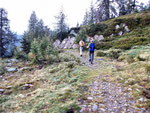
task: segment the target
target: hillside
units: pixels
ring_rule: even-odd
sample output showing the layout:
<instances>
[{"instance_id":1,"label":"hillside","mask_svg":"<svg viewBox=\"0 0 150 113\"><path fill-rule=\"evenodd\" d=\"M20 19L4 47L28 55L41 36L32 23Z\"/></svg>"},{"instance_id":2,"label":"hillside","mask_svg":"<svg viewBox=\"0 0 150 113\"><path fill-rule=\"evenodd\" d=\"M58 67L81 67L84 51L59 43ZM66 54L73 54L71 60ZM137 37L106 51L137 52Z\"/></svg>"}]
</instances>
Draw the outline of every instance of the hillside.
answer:
<instances>
[{"instance_id":1,"label":"hillside","mask_svg":"<svg viewBox=\"0 0 150 113\"><path fill-rule=\"evenodd\" d=\"M56 58L49 57L56 62L47 62L45 61L41 64L33 64L28 61L9 59L0 59L0 112L7 113L13 112L42 113L48 112L49 113L76 113L80 112L87 113L108 113L112 112L116 113L118 112L141 113L150 113L150 41L150 12L143 12L123 16L100 23L93 25L86 26L82 29L86 29L86 33L91 37L103 35L104 39L99 41L95 39L96 49L94 63L92 66L88 60L88 52L86 49L83 53L83 57L80 57L78 49L65 49L61 50Z\"/></svg>"}]
</instances>

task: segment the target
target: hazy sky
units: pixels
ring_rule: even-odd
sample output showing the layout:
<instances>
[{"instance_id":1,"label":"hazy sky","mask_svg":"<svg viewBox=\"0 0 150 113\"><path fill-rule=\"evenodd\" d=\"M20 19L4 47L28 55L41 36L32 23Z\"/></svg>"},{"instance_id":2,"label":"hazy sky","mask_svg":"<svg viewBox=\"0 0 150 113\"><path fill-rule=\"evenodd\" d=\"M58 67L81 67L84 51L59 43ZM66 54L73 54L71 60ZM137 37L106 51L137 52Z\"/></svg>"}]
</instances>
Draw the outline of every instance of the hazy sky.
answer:
<instances>
[{"instance_id":1,"label":"hazy sky","mask_svg":"<svg viewBox=\"0 0 150 113\"><path fill-rule=\"evenodd\" d=\"M37 16L39 19L43 19L45 25L47 25L51 28L53 29L54 25L54 24L56 21L54 16L55 16L59 13L62 6L63 6L64 10L64 12L67 16L67 22L70 26L71 27L76 26L77 22L81 23L83 19L86 9L88 9L92 0L0 0L0 8L5 8L8 13L8 19L10 20L10 24L11 30L20 34L22 34L26 29L27 31L28 23L29 19L32 12L33 11L35 11ZM144 2L148 2L148 0L139 0L137 1ZM96 0L93 0L93 2L94 4Z\"/></svg>"}]
</instances>

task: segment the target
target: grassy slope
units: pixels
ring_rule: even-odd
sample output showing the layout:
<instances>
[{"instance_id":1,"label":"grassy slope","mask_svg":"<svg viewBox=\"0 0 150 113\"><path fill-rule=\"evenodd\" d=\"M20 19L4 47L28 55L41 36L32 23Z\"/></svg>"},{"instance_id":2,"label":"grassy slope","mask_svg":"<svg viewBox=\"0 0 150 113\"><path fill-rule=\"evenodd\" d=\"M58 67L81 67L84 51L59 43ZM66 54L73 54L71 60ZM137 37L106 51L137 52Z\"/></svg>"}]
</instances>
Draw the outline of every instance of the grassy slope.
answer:
<instances>
[{"instance_id":1,"label":"grassy slope","mask_svg":"<svg viewBox=\"0 0 150 113\"><path fill-rule=\"evenodd\" d=\"M150 12L143 12L141 13L137 13L123 16L113 19L103 22L102 23L107 25L108 26L107 29L104 30L104 32L100 32L100 34L103 34L105 38L105 40L100 43L104 42L104 44L103 45L97 44L98 48L102 48L107 49L113 47L111 48L124 49L126 50L129 49L134 46L139 45L145 45L150 43L150 33L149 35L150 29ZM117 35L120 31L124 31L124 27L121 25L125 23L127 25L131 32L127 33L123 33L125 34L123 36L119 36ZM116 30L115 27L116 25L120 25L121 26L120 28ZM112 37L109 36L112 34L114 34L114 36Z\"/></svg>"},{"instance_id":2,"label":"grassy slope","mask_svg":"<svg viewBox=\"0 0 150 113\"><path fill-rule=\"evenodd\" d=\"M1 86L0 84L0 88L5 90L5 92L4 93L0 95L0 112L52 112L57 113L61 112L64 113L69 110L72 109L77 112L80 110L78 100L80 98L85 98L83 92L88 89L87 88L88 84L93 79L91 79L94 74L94 76L98 75L97 71L90 70L88 67L79 65L79 59L67 53L67 55L61 54L61 58L62 56L65 60L63 61L58 64L54 64L46 67L40 70L36 70L35 72L28 72L28 71L21 73L12 73L13 76L9 76L3 77L6 79L4 80L0 80ZM26 84L29 84L30 86L26 86Z\"/></svg>"}]
</instances>

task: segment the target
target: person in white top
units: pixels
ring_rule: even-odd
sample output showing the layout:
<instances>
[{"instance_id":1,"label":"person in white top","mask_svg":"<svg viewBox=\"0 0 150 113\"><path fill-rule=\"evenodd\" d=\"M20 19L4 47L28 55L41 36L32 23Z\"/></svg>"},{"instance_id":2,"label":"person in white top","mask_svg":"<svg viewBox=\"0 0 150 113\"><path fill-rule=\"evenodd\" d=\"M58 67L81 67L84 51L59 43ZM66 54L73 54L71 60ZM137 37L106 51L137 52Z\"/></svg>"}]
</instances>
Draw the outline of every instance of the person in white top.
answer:
<instances>
[{"instance_id":1,"label":"person in white top","mask_svg":"<svg viewBox=\"0 0 150 113\"><path fill-rule=\"evenodd\" d=\"M84 41L82 39L79 43L80 47L80 55L82 58L83 51Z\"/></svg>"}]
</instances>

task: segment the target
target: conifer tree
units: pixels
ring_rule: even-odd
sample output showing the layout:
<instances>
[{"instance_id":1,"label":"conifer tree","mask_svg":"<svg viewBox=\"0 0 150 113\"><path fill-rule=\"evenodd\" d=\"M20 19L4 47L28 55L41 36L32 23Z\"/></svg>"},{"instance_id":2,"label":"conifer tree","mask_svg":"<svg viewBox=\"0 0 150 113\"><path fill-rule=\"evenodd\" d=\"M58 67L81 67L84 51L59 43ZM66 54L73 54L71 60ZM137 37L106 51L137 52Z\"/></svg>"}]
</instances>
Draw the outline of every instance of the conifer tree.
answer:
<instances>
[{"instance_id":1,"label":"conifer tree","mask_svg":"<svg viewBox=\"0 0 150 113\"><path fill-rule=\"evenodd\" d=\"M15 34L10 31L9 25L9 21L7 17L7 12L4 10L6 9L0 8L0 57L3 57L6 51L8 46L11 44L12 45L13 44L14 45L15 40L16 42L16 38Z\"/></svg>"}]
</instances>

